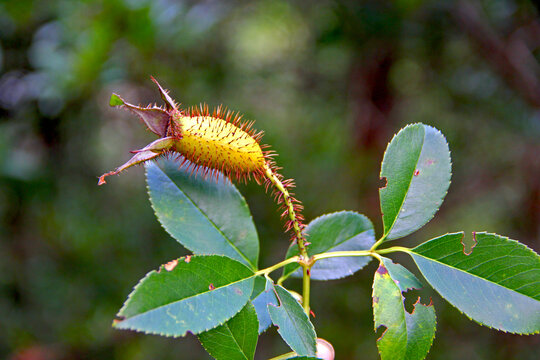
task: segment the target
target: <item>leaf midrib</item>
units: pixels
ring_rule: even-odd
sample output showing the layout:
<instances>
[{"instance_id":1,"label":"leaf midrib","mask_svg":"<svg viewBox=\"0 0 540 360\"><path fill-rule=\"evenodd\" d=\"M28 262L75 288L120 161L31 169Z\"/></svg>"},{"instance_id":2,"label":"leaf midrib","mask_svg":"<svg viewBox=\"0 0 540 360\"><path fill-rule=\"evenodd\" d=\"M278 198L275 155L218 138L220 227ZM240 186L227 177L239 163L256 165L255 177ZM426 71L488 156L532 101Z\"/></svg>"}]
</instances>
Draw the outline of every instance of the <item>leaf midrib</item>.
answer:
<instances>
[{"instance_id":1,"label":"leaf midrib","mask_svg":"<svg viewBox=\"0 0 540 360\"><path fill-rule=\"evenodd\" d=\"M414 170L412 171L410 179L408 183L407 189L403 197L403 199L398 210L394 219L390 227L389 228L388 232L385 232L384 236L385 238L391 233L396 222L399 217L408 194L411 187L412 180L414 179ZM418 157L415 163L415 170L417 167L417 165L424 147L426 134L426 130L424 126L423 125L421 126L424 132L421 147L419 152L418 153Z\"/></svg>"},{"instance_id":2,"label":"leaf midrib","mask_svg":"<svg viewBox=\"0 0 540 360\"><path fill-rule=\"evenodd\" d=\"M198 296L213 292L217 290L222 289L241 282L248 280L253 277L255 277L255 274L252 275L246 278L240 279L236 281L230 283L216 288L212 290L209 290L199 293L183 298L176 300L170 302L156 307L152 309L139 313L130 317L125 320L132 319L141 315L160 309L171 305L179 302L194 298ZM249 297L248 300L249 302Z\"/></svg>"},{"instance_id":3,"label":"leaf midrib","mask_svg":"<svg viewBox=\"0 0 540 360\"><path fill-rule=\"evenodd\" d=\"M224 325L229 333L231 338L233 339L234 343L238 348L239 352L242 354L245 359L245 360L249 360L243 348L241 347L233 333L228 323L225 323Z\"/></svg>"},{"instance_id":4,"label":"leaf midrib","mask_svg":"<svg viewBox=\"0 0 540 360\"><path fill-rule=\"evenodd\" d=\"M487 279L458 268L456 268L447 264L431 258L422 255L413 251L411 251L411 253L419 256L424 258L425 259L432 261L458 271L490 283L494 285L498 286L510 291L521 295L529 298L533 300L538 301L538 300L528 295L527 295L503 285L497 283Z\"/></svg>"},{"instance_id":5,"label":"leaf midrib","mask_svg":"<svg viewBox=\"0 0 540 360\"><path fill-rule=\"evenodd\" d=\"M299 330L301 330L297 325L295 319L297 317L291 316L295 314L290 312L289 312L287 307L283 305L283 301L278 294L278 298L280 302L281 303L279 307L282 307L293 326L298 334L302 334L304 333ZM303 344L306 345L306 349L309 350L309 344L305 343L307 342L305 341L310 339L306 339L302 336L298 336L302 341ZM304 356L312 356L308 354ZM272 306L274 305L270 304L268 304Z\"/></svg>"}]
</instances>

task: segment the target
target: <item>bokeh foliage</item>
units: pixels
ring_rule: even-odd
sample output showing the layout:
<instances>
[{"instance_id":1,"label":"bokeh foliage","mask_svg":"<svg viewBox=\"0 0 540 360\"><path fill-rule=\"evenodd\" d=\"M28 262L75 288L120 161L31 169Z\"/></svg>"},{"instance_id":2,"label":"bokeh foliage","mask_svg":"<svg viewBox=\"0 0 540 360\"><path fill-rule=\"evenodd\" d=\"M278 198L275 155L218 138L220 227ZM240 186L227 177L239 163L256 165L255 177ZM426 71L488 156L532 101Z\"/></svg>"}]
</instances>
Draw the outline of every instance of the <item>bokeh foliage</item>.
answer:
<instances>
[{"instance_id":1,"label":"bokeh foliage","mask_svg":"<svg viewBox=\"0 0 540 360\"><path fill-rule=\"evenodd\" d=\"M257 121L256 128L266 131L265 139L280 155L277 161L285 176L295 178L308 222L323 213L344 209L359 211L374 219L380 219L377 193L380 158L392 134L408 123L420 121L440 129L447 136L454 163L453 184L436 220L410 237L409 246L451 229L488 230L519 240L538 250L540 233L540 124L538 91L538 10L532 2L521 0L443 1L414 0L376 1L262 1L86 0L20 0L0 2L0 335L0 358L29 359L36 354L53 359L177 359L188 353L194 358L207 358L194 337L180 341L113 331L110 320L138 278L180 254L176 243L157 223L147 200L141 168L112 179L106 187L97 188L97 176L128 157L128 150L138 148L153 138L130 114L109 109L107 105L111 91L123 94L131 103L158 101L148 75L154 75L182 104L224 104ZM313 284L313 304L318 335L330 340L339 351L338 358L376 358L370 303L370 285L375 265L351 279ZM533 359L540 337L522 337L498 333L474 324L435 296L440 335L429 355L431 359ZM261 267L283 259L288 245L272 200L257 185L239 186L252 210L261 241ZM259 341L261 358L286 349L272 332Z\"/></svg>"}]
</instances>

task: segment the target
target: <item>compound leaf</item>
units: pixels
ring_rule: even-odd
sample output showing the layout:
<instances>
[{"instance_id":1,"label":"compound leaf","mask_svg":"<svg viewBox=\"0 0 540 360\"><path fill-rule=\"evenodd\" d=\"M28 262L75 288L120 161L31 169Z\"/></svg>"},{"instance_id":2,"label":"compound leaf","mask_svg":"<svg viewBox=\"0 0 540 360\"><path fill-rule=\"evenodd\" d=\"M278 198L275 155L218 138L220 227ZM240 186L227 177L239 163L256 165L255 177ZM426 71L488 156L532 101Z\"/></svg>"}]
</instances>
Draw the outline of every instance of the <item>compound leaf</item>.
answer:
<instances>
[{"instance_id":1,"label":"compound leaf","mask_svg":"<svg viewBox=\"0 0 540 360\"><path fill-rule=\"evenodd\" d=\"M386 185L379 189L381 208L383 214L384 234L385 239L392 240L403 237L417 230L427 223L434 215L440 206L446 194L450 183L451 171L451 163L448 145L443 135L435 128L422 124L415 124L404 127L390 142L385 152L381 168L381 178L386 178Z\"/></svg>"},{"instance_id":2,"label":"compound leaf","mask_svg":"<svg viewBox=\"0 0 540 360\"><path fill-rule=\"evenodd\" d=\"M305 231L307 240L310 244L307 248L309 256L325 252L360 250L369 250L375 241L373 226L369 219L363 215L350 211L342 211L321 216L310 222ZM348 257L330 258L317 261L311 269L311 279L316 280L329 280L342 278L353 274L362 268L372 259L368 256L363 257ZM299 264L295 263L286 266L283 271L284 276L291 275L295 277L302 277L302 272ZM295 242L288 248L287 259L298 254L298 249Z\"/></svg>"},{"instance_id":3,"label":"compound leaf","mask_svg":"<svg viewBox=\"0 0 540 360\"><path fill-rule=\"evenodd\" d=\"M540 333L540 256L521 243L496 234L483 233L472 233L475 244L471 253L466 253L462 241L464 233L447 234L428 241L412 249L411 255L426 279L440 295L469 317L483 325L504 331L522 334Z\"/></svg>"},{"instance_id":4,"label":"compound leaf","mask_svg":"<svg viewBox=\"0 0 540 360\"><path fill-rule=\"evenodd\" d=\"M180 168L177 162L166 160L161 160L157 162L149 162L145 163L149 193L152 206L160 222L168 233L185 247L196 254L216 254L225 255L244 263L253 269L257 268L259 249L259 243L257 233L247 203L232 183L221 175L215 180L203 179L201 175L190 174L186 165Z\"/></svg>"},{"instance_id":5,"label":"compound leaf","mask_svg":"<svg viewBox=\"0 0 540 360\"><path fill-rule=\"evenodd\" d=\"M150 272L139 282L118 314L119 319L114 322L114 328L131 330L167 336L184 336L187 331L197 334L208 330L222 324L241 310L249 299L253 289L255 273L245 265L237 261L224 256L212 255L210 256L192 256L178 259L161 266L159 270Z\"/></svg>"},{"instance_id":6,"label":"compound leaf","mask_svg":"<svg viewBox=\"0 0 540 360\"><path fill-rule=\"evenodd\" d=\"M268 310L273 324L278 327L278 331L282 338L297 355L302 356L315 356L316 352L316 336L315 329L299 303L288 291L279 285L274 285L275 294L279 302L279 306L268 304Z\"/></svg>"},{"instance_id":7,"label":"compound leaf","mask_svg":"<svg viewBox=\"0 0 540 360\"><path fill-rule=\"evenodd\" d=\"M436 320L434 308L431 304L426 306L417 301L414 305L413 313L408 313L404 306L404 298L402 293L411 288L416 288L419 283L413 275L400 265L392 263L389 259L384 258L375 274L373 286L373 309L375 330L382 326L386 328L376 343L382 360L392 359L397 360L420 360L425 358L430 348L435 335Z\"/></svg>"},{"instance_id":8,"label":"compound leaf","mask_svg":"<svg viewBox=\"0 0 540 360\"><path fill-rule=\"evenodd\" d=\"M217 360L253 360L258 338L258 324L257 315L254 307L249 301L240 312L230 319L224 324L213 329L198 335L199 340L208 353Z\"/></svg>"}]
</instances>

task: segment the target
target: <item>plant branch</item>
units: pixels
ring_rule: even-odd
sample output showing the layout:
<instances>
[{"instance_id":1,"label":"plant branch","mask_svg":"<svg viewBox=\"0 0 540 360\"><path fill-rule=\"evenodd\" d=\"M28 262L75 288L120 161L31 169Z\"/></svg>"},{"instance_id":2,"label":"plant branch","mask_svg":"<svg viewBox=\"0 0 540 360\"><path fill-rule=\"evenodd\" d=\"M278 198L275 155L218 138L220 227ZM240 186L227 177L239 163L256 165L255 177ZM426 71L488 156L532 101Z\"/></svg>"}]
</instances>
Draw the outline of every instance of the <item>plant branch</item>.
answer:
<instances>
[{"instance_id":1,"label":"plant branch","mask_svg":"<svg viewBox=\"0 0 540 360\"><path fill-rule=\"evenodd\" d=\"M310 266L303 266L303 300L302 302L304 310L308 317L310 316Z\"/></svg>"},{"instance_id":2,"label":"plant branch","mask_svg":"<svg viewBox=\"0 0 540 360\"><path fill-rule=\"evenodd\" d=\"M289 352L270 359L268 360L279 360L288 359L296 355L298 355L294 352Z\"/></svg>"},{"instance_id":3,"label":"plant branch","mask_svg":"<svg viewBox=\"0 0 540 360\"><path fill-rule=\"evenodd\" d=\"M292 202L290 194L276 174L272 170L267 164L264 171L266 176L280 193L283 195L283 201L287 209L289 219L292 223L292 226L295 234L297 245L299 249L300 255L307 259L308 257L307 251L305 245L305 241L304 237L302 233L302 229L297 217L293 202Z\"/></svg>"},{"instance_id":4,"label":"plant branch","mask_svg":"<svg viewBox=\"0 0 540 360\"><path fill-rule=\"evenodd\" d=\"M386 238L387 234L383 235L380 239L376 241L370 249L370 251L375 251L375 250Z\"/></svg>"},{"instance_id":5,"label":"plant branch","mask_svg":"<svg viewBox=\"0 0 540 360\"><path fill-rule=\"evenodd\" d=\"M303 269L303 307L305 312L309 317L310 311L310 274L309 272L312 265L307 252L305 240L302 231L302 227L299 223L292 197L280 179L267 164L265 170L265 174L274 186L283 196L283 202L286 207L288 216L295 234L296 241L300 254L298 263L299 262Z\"/></svg>"},{"instance_id":6,"label":"plant branch","mask_svg":"<svg viewBox=\"0 0 540 360\"><path fill-rule=\"evenodd\" d=\"M255 275L265 275L265 276L274 271L282 267L291 263L297 262L301 261L299 256L295 256L290 258L289 258L274 265L256 272L255 271Z\"/></svg>"}]
</instances>

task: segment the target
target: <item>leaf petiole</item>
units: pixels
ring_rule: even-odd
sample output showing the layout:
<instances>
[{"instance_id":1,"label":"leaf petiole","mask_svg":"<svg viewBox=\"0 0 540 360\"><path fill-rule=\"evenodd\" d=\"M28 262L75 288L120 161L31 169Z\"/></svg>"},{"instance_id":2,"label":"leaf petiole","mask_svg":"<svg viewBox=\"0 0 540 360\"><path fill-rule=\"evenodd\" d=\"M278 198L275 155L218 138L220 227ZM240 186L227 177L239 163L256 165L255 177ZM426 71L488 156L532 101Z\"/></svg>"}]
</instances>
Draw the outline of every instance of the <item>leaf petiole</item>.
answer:
<instances>
[{"instance_id":1,"label":"leaf petiole","mask_svg":"<svg viewBox=\"0 0 540 360\"><path fill-rule=\"evenodd\" d=\"M296 262L300 262L300 258L299 256L296 256L289 258L274 265L256 272L255 271L255 275L262 275L266 276L272 272L288 264Z\"/></svg>"}]
</instances>

